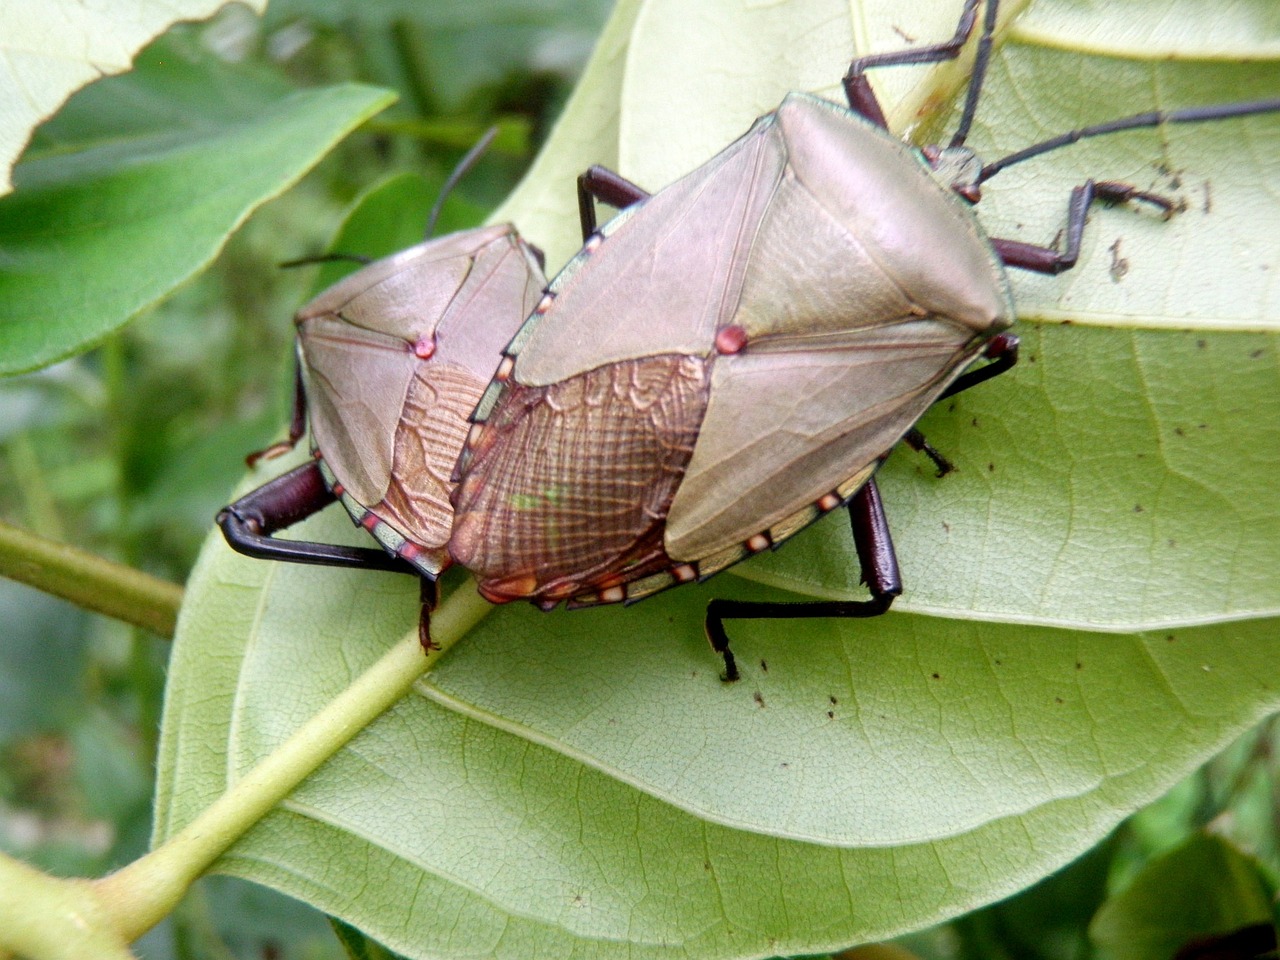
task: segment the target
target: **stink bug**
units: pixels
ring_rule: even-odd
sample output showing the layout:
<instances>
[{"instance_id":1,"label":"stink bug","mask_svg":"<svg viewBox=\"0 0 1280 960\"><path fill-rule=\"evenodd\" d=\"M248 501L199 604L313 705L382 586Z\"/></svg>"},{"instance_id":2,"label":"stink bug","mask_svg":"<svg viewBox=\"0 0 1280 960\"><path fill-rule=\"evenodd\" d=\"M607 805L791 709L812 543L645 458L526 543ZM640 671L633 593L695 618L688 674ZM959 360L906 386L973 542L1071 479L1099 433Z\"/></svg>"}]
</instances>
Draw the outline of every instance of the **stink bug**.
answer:
<instances>
[{"instance_id":1,"label":"stink bug","mask_svg":"<svg viewBox=\"0 0 1280 960\"><path fill-rule=\"evenodd\" d=\"M436 578L450 562L447 546L453 520L450 475L466 434L467 418L491 373L495 358L536 302L545 283L539 254L508 225L493 225L432 239L367 265L321 293L297 313L297 386L289 440L264 452L269 455L298 442L309 420L314 459L253 491L222 510L217 518L230 545L254 557L415 573L423 578L422 642L429 643L426 615L434 604ZM370 532L384 550L275 539L272 535L333 502L338 498L356 523ZM484 142L462 160L441 197L483 146Z\"/></svg>"},{"instance_id":2,"label":"stink bug","mask_svg":"<svg viewBox=\"0 0 1280 960\"><path fill-rule=\"evenodd\" d=\"M479 406L458 470L451 556L477 574L482 594L496 603L525 597L545 607L635 600L676 584L701 579L787 538L824 513L847 506L870 600L776 604L712 601L705 622L713 645L724 653L728 680L737 675L722 620L746 617L870 616L885 612L902 587L873 472L931 404L1005 371L1016 361L1016 339L1005 332L1014 319L1005 267L1055 274L1075 265L1088 210L1095 200L1142 203L1167 216L1173 201L1124 183L1091 180L1071 190L1064 249L987 237L972 211L983 182L1003 167L1084 137L1142 126L1209 120L1280 109L1280 100L1136 116L1068 133L985 167L966 146L996 23L996 2L990 0L960 127L947 147L914 150L892 136L864 73L870 68L956 58L977 24L978 0L967 0L954 36L941 44L855 59L843 81L849 107L794 93L726 150L652 197L616 175L595 167L579 182L585 246L560 274L509 347ZM627 209L595 233L594 198Z\"/></svg>"}]
</instances>

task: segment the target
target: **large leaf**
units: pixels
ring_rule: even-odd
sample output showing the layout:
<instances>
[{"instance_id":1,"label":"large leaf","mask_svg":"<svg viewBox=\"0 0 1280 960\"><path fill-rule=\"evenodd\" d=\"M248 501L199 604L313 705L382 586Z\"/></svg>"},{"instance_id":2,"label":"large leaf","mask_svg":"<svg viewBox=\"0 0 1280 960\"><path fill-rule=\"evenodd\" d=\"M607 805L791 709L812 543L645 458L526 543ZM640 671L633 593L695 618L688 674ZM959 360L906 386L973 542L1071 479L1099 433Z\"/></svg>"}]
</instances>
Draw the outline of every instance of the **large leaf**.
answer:
<instances>
[{"instance_id":1,"label":"large leaf","mask_svg":"<svg viewBox=\"0 0 1280 960\"><path fill-rule=\"evenodd\" d=\"M75 129L87 142L61 145L57 125L48 140L60 144L20 164L15 171L16 192L0 203L0 374L46 365L92 345L199 270L215 256L227 237L256 207L294 183L355 126L391 101L391 93L364 86L346 85L300 92L211 63L193 63L171 54L146 57L136 72L92 88L68 108L82 119ZM95 122L111 128L116 138L98 143Z\"/></svg>"},{"instance_id":2,"label":"large leaf","mask_svg":"<svg viewBox=\"0 0 1280 960\"><path fill-rule=\"evenodd\" d=\"M1271 478L1280 456L1275 413L1277 297L1253 275L1280 267L1274 233L1280 117L1098 140L1000 175L983 202L994 233L1049 242L1061 225L1068 189L1089 175L1130 180L1187 198L1190 209L1166 224L1144 211L1095 209L1076 274L1016 281L1027 357L1020 369L933 412L923 426L960 468L942 481L902 452L890 462L883 485L908 581L902 611L873 622L732 622L744 681L723 686L700 630L708 596L773 596L760 579L805 595L851 594L847 524L829 518L765 563L751 562L701 588L681 588L633 607L545 614L515 605L491 614L420 688L331 761L222 860L222 868L303 896L410 956L537 955L722 957L811 952L909 930L1004 896L1064 863L1280 703L1276 583L1280 504ZM824 0L782 5L656 0L620 6L573 102L529 178L502 212L560 261L572 251L572 175L598 160L653 188L705 158L795 85L833 91L854 43L878 50L949 33L956 13L931 3L848 5ZM159 839L189 820L414 623L417 589L403 578L275 565L235 557L213 539L193 576L170 677L157 821ZM1058 130L1137 110L1280 91L1278 63L1237 45L1264 0L1231 6L1210 25L1177 18L1198 4L1125 3L1123 48L1088 54L1108 32L1063 0L1043 0L1004 36L973 143L993 156ZM931 125L958 72L905 69L886 77L885 96ZM1194 58L1142 60L1146 33L1172 43L1171 17L1194 37ZM309 520L299 535L358 543L361 535L336 511Z\"/></svg>"},{"instance_id":3,"label":"large leaf","mask_svg":"<svg viewBox=\"0 0 1280 960\"><path fill-rule=\"evenodd\" d=\"M0 50L3 54L0 81L0 196L10 190L9 172L37 124L50 115L77 89L101 77L126 71L138 49L177 21L207 18L225 4L226 0L142 0L130 4L128 18L75 0L10 0L0 8ZM267 0L242 0L260 12Z\"/></svg>"}]
</instances>

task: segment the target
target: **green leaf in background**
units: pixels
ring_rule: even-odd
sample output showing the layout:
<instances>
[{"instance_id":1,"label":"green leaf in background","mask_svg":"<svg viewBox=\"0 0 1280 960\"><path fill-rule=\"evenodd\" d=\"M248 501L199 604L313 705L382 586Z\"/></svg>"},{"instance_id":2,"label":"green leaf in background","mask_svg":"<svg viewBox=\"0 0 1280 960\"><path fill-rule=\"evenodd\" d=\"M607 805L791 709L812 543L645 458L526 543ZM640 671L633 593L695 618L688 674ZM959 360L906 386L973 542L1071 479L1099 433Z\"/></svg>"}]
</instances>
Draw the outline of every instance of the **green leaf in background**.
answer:
<instances>
[{"instance_id":1,"label":"green leaf in background","mask_svg":"<svg viewBox=\"0 0 1280 960\"><path fill-rule=\"evenodd\" d=\"M960 468L942 481L903 452L892 457L882 483L907 581L901 610L875 621L735 622L730 627L745 679L723 686L700 629L707 598L853 595L847 524L829 519L765 562L625 608L543 614L515 604L492 613L417 690L355 740L229 853L220 867L303 897L409 957L549 955L706 958L812 953L916 929L1006 896L1064 865L1280 704L1278 432L1275 334L1280 302L1259 274L1274 269L1280 116L1102 139L1001 174L981 206L994 234L1047 243L1062 226L1068 190L1088 176L1127 180L1187 199L1189 209L1169 222L1126 207L1093 211L1081 267L1059 279L1017 279L1026 362L1012 373L932 412L922 427ZM713 154L793 87L834 92L853 49L884 50L951 34L958 4L806 2L770 6L718 0L621 3L562 121L525 182L497 214L547 250L553 270L574 248L573 176L598 161L653 189ZM264 563L234 556L214 537L193 574L171 667L157 804L156 839L170 836L415 623L418 589L407 578ZM1001 45L973 144L991 157L1071 127L1144 109L1230 100L1280 91L1278 60L1238 44L1264 0L1224 8L1209 25L1191 18L1199 2L1123 4L1125 44L1101 52L1068 0L1040 0L1014 22ZM897 120L933 121L959 77L910 68L876 77ZM299 537L364 542L344 516L330 510L299 527ZM1171 21L1195 41L1185 57L1147 59L1144 35L1177 40ZM288 466L278 462L254 473L257 484Z\"/></svg>"},{"instance_id":2,"label":"green leaf in background","mask_svg":"<svg viewBox=\"0 0 1280 960\"><path fill-rule=\"evenodd\" d=\"M225 4L226 0L146 0L130 4L129 17L113 16L110 11L70 0L10 0L0 8L0 61L0 117L0 196L11 189L9 173L36 125L54 112L75 90L104 76L126 71L138 49L178 21L205 19ZM261 12L267 0L248 0L249 7Z\"/></svg>"},{"instance_id":3,"label":"green leaf in background","mask_svg":"<svg viewBox=\"0 0 1280 960\"><path fill-rule=\"evenodd\" d=\"M1256 927L1252 940L1260 957L1275 947L1272 906L1273 894L1260 869L1258 862L1221 837L1201 833L1148 865L1127 889L1105 902L1090 925L1090 936L1111 960L1167 960L1190 941ZM1254 952L1211 955L1249 957Z\"/></svg>"},{"instance_id":4,"label":"green leaf in background","mask_svg":"<svg viewBox=\"0 0 1280 960\"><path fill-rule=\"evenodd\" d=\"M365 33L389 21L395 23L394 51L371 51L368 64L373 76L386 85L411 90L420 108L433 108L445 113L458 113L486 88L494 90L513 74L528 73L534 78L564 71L584 61L603 24L610 5L600 0L487 0L482 5L466 0L317 0L273 0L265 14L268 29L296 19L324 22Z\"/></svg>"},{"instance_id":5,"label":"green leaf in background","mask_svg":"<svg viewBox=\"0 0 1280 960\"><path fill-rule=\"evenodd\" d=\"M255 84L211 63L191 64L172 57L148 57L136 72L88 95L106 111L129 109L138 118L125 137L75 150L51 150L25 161L15 171L16 192L0 203L0 373L28 370L61 359L98 341L202 268L217 254L228 235L258 206L294 183L355 126L390 102L390 93L352 84L304 92L283 92L278 83ZM162 102L165 108L158 116L148 108Z\"/></svg>"}]
</instances>

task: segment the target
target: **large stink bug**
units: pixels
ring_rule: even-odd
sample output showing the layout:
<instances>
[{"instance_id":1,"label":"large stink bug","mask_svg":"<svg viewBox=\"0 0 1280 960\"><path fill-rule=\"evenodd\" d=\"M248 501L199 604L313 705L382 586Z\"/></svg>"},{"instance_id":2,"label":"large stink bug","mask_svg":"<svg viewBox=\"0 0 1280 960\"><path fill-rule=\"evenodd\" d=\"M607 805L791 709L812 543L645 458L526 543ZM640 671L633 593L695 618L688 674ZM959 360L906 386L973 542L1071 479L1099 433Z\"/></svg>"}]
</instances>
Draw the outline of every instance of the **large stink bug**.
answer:
<instances>
[{"instance_id":1,"label":"large stink bug","mask_svg":"<svg viewBox=\"0 0 1280 960\"><path fill-rule=\"evenodd\" d=\"M1067 133L984 167L966 144L995 31L996 2L989 0L965 107L956 134L945 148L912 149L891 135L865 73L871 67L943 61L957 57L976 26L979 0L966 0L954 37L940 44L855 59L843 81L849 107L795 93L712 160L650 197L617 175L595 167L579 181L585 246L556 279L509 347L475 414L473 428L458 467L451 555L477 575L481 592L496 603L526 597L545 607L635 600L679 583L701 579L785 540L820 515L847 506L870 600L787 604L714 601L707 607L707 632L735 677L722 620L743 617L871 616L884 612L902 589L888 527L872 474L930 405L1006 370L1017 360L1006 266L1055 275L1074 266L1092 202L1140 202L1167 216L1174 201L1126 183L1090 180L1071 190L1063 249L986 236L972 210L985 180L1011 164L1079 139L1142 126L1210 120L1280 109L1280 100L1139 115ZM595 232L594 199L627 209Z\"/></svg>"},{"instance_id":2,"label":"large stink bug","mask_svg":"<svg viewBox=\"0 0 1280 960\"><path fill-rule=\"evenodd\" d=\"M538 253L509 225L493 225L434 238L361 268L317 296L297 312L297 381L294 415L286 448L299 441L309 421L314 459L249 493L220 512L218 520L228 541L239 551L261 558L417 573L424 580L423 642L428 643L426 614L434 603L435 579L450 562L447 546L453 519L450 476L468 427L467 419L491 373L494 359L540 297L545 281ZM278 539L272 535L336 500L382 545L382 550Z\"/></svg>"}]
</instances>

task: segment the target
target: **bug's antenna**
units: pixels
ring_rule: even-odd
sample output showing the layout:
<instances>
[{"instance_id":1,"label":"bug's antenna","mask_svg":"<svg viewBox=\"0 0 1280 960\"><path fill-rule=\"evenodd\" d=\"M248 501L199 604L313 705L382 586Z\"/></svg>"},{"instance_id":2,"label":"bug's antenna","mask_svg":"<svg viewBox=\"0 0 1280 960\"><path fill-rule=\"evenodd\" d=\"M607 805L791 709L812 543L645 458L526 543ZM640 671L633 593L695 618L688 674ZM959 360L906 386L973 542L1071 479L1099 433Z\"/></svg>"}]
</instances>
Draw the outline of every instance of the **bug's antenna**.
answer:
<instances>
[{"instance_id":1,"label":"bug's antenna","mask_svg":"<svg viewBox=\"0 0 1280 960\"><path fill-rule=\"evenodd\" d=\"M1126 130L1152 127L1164 124L1188 123L1212 121L1280 111L1280 97L1256 101L1215 105L1171 111L1151 111L1073 130L1022 149L984 166L976 182L982 183L1007 167L1084 139Z\"/></svg>"},{"instance_id":2,"label":"bug's antenna","mask_svg":"<svg viewBox=\"0 0 1280 960\"><path fill-rule=\"evenodd\" d=\"M951 147L963 146L968 135L975 115L979 98L989 64L997 18L998 0L987 0L984 17L983 30L979 40L972 72L961 117L957 129L950 142Z\"/></svg>"},{"instance_id":3,"label":"bug's antenna","mask_svg":"<svg viewBox=\"0 0 1280 960\"><path fill-rule=\"evenodd\" d=\"M430 239L434 232L444 202L451 191L480 158L500 131L496 125L489 128L476 144L461 158L443 185L430 214L424 239Z\"/></svg>"},{"instance_id":4,"label":"bug's antenna","mask_svg":"<svg viewBox=\"0 0 1280 960\"><path fill-rule=\"evenodd\" d=\"M366 256L336 252L299 258L278 263L277 268L286 269L322 263L337 262L354 262L366 265L372 262L372 258Z\"/></svg>"}]
</instances>

